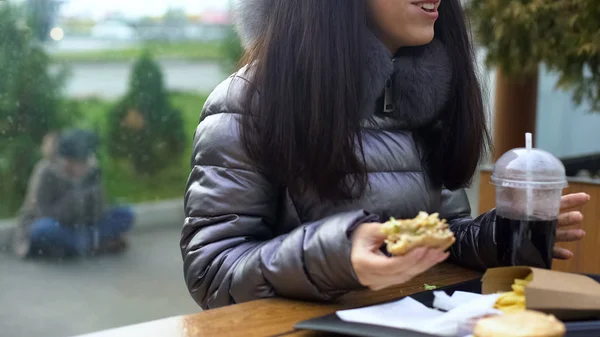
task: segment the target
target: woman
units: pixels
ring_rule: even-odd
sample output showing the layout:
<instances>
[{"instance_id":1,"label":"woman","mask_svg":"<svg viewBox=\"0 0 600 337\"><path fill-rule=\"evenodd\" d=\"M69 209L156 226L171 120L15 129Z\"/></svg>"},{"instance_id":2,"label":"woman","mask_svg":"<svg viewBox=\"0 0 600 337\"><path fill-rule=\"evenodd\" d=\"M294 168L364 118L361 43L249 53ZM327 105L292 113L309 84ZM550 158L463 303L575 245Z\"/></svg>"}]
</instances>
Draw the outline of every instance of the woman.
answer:
<instances>
[{"instance_id":1,"label":"woman","mask_svg":"<svg viewBox=\"0 0 600 337\"><path fill-rule=\"evenodd\" d=\"M480 90L474 68L473 53L459 0L302 0L240 0L236 7L238 26L246 50L245 67L216 88L205 104L195 136L192 169L185 198L186 219L181 240L185 277L191 296L205 309L267 297L280 296L313 300L330 300L346 292L364 287L379 289L402 283L450 257L464 266L480 269L497 265L492 234L495 216L494 210L474 220L469 217L471 207L462 188L469 185L488 140ZM437 212L448 221L458 240L448 253L431 249L416 249L403 257L389 257L379 249L383 243L379 223L391 217L412 218L420 211ZM561 226L582 222L580 212L562 214ZM575 240L584 236L580 230L559 231L559 240ZM565 198L568 205L581 205L590 197L583 194ZM572 253L557 249L557 257L568 258Z\"/></svg>"}]
</instances>

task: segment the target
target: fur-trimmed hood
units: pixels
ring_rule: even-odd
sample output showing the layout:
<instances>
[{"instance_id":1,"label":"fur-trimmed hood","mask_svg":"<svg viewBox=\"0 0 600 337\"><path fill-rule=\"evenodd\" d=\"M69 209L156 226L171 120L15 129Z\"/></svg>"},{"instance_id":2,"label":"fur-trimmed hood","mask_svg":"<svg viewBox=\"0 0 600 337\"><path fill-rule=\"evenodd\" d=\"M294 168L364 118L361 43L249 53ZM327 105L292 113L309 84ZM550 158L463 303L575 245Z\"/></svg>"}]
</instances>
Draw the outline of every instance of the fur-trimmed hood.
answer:
<instances>
[{"instance_id":1,"label":"fur-trimmed hood","mask_svg":"<svg viewBox=\"0 0 600 337\"><path fill-rule=\"evenodd\" d=\"M403 48L393 57L386 46L365 26L367 39L364 48L366 63L362 72L364 81L361 110L366 119L377 113L384 111L384 106L377 106L377 102L382 96L386 87L386 82L391 83L392 105L385 114L403 122L407 127L416 128L430 123L436 119L449 98L452 76L451 63L442 42L436 39L426 46ZM273 2L286 0L234 0L233 8L234 20L238 33L245 48L249 47L260 35Z\"/></svg>"}]
</instances>

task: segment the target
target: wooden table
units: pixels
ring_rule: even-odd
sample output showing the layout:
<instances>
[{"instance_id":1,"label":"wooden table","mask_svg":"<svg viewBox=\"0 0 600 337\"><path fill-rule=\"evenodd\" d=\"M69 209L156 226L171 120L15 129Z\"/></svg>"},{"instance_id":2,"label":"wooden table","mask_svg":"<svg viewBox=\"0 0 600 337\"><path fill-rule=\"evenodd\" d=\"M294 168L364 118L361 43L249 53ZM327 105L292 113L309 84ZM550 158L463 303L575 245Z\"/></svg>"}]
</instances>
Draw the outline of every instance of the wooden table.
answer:
<instances>
[{"instance_id":1,"label":"wooden table","mask_svg":"<svg viewBox=\"0 0 600 337\"><path fill-rule=\"evenodd\" d=\"M474 279L481 276L481 274L450 264L444 264L434 268L422 275L403 285L377 292L369 291L360 291L347 294L334 303L325 304L313 303L281 299L265 299L202 312L194 315L174 317L91 334L79 337L201 337L224 336L270 336L319 337L324 335L315 332L301 331L294 331L294 325L299 322L329 314L341 309L349 309L389 301L423 291L425 283L440 286L446 286Z\"/></svg>"}]
</instances>

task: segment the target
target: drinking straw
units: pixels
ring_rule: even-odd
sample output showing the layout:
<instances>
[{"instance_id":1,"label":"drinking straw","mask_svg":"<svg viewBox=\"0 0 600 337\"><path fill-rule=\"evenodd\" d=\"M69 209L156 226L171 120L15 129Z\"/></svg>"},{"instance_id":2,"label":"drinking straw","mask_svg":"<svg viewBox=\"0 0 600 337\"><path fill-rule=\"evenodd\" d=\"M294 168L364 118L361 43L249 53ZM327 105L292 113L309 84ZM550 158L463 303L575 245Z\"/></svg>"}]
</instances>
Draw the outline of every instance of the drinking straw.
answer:
<instances>
[{"instance_id":1,"label":"drinking straw","mask_svg":"<svg viewBox=\"0 0 600 337\"><path fill-rule=\"evenodd\" d=\"M532 133L526 133L526 142L525 140L527 153L526 166L526 207L526 217L528 218L532 216L531 203L533 202L532 197L533 199L532 192L532 184L531 186L532 181L531 162L531 151L533 148Z\"/></svg>"}]
</instances>

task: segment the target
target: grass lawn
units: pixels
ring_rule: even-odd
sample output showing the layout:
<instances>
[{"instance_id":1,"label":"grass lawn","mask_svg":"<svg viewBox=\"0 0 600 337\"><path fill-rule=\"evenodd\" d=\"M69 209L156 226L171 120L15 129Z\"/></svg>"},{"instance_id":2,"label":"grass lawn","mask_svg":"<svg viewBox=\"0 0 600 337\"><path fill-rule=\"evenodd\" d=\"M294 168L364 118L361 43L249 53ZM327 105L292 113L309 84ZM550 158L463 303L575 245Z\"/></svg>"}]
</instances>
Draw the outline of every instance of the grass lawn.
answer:
<instances>
[{"instance_id":1,"label":"grass lawn","mask_svg":"<svg viewBox=\"0 0 600 337\"><path fill-rule=\"evenodd\" d=\"M175 42L171 43L165 42L142 44L127 48L121 49L100 50L72 52L58 52L51 55L56 62L64 62L68 63L77 62L126 62L135 60L146 49L152 52L153 56L158 59L171 59L191 61L220 61L223 57L223 52L221 44L217 43L195 42Z\"/></svg>"}]
</instances>

